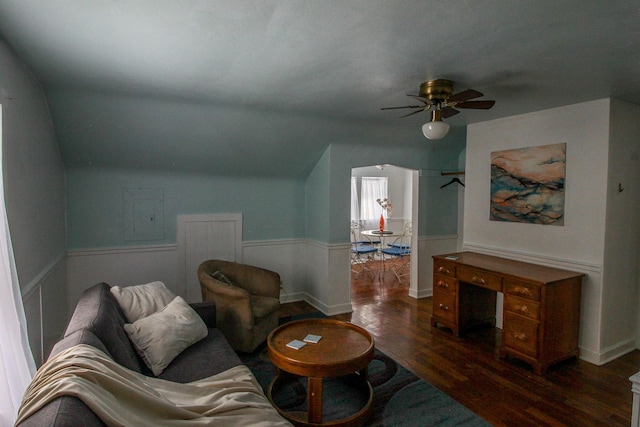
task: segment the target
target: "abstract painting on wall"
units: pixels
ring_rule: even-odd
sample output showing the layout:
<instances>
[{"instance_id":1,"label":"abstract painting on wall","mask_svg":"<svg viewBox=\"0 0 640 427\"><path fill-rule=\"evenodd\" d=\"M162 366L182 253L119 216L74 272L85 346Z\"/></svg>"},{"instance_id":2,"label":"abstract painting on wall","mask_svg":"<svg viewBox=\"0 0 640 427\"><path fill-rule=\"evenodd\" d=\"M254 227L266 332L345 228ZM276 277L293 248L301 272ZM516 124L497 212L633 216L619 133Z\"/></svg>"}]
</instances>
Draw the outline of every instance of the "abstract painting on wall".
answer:
<instances>
[{"instance_id":1,"label":"abstract painting on wall","mask_svg":"<svg viewBox=\"0 0 640 427\"><path fill-rule=\"evenodd\" d=\"M564 213L566 157L566 143L559 144L491 152L491 191L490 220L551 225L564 225Z\"/></svg>"}]
</instances>

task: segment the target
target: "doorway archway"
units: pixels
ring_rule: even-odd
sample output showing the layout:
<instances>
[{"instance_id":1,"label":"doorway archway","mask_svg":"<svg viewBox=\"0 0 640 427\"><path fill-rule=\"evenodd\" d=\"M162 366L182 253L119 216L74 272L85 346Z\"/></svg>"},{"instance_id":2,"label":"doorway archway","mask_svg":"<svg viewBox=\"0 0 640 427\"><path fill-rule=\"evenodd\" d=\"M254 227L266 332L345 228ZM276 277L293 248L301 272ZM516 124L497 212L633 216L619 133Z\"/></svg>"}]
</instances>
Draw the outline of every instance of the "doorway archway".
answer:
<instances>
[{"instance_id":1,"label":"doorway archway","mask_svg":"<svg viewBox=\"0 0 640 427\"><path fill-rule=\"evenodd\" d=\"M409 223L412 227L411 238L411 249L408 278L409 282L409 295L417 298L418 292L418 217L419 171L393 165L374 165L364 167L352 168L351 178L356 180L355 190L360 201L361 197L361 181L363 177L385 177L389 180L387 185L388 197L393 205L393 214L388 218L386 227L400 234ZM356 221L362 230L378 228L379 214L375 217L369 218L350 218ZM356 236L356 240L360 240L360 236Z\"/></svg>"}]
</instances>

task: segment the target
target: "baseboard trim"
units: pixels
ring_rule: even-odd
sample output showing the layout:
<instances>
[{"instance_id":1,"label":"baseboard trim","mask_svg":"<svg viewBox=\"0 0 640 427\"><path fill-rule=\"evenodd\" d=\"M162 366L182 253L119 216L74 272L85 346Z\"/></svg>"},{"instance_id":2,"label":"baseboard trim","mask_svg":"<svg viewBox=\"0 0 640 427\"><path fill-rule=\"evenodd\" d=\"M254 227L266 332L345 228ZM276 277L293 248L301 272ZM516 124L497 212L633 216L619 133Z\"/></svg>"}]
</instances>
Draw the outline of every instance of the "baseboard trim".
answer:
<instances>
[{"instance_id":1,"label":"baseboard trim","mask_svg":"<svg viewBox=\"0 0 640 427\"><path fill-rule=\"evenodd\" d=\"M585 352L587 354L583 354L581 348L581 359L585 360L589 362L597 365L601 365L605 364L622 356L636 349L635 339L628 339L628 340L618 343L612 346L606 348L598 354L594 361L587 359L586 355L588 354L591 355L591 352Z\"/></svg>"}]
</instances>

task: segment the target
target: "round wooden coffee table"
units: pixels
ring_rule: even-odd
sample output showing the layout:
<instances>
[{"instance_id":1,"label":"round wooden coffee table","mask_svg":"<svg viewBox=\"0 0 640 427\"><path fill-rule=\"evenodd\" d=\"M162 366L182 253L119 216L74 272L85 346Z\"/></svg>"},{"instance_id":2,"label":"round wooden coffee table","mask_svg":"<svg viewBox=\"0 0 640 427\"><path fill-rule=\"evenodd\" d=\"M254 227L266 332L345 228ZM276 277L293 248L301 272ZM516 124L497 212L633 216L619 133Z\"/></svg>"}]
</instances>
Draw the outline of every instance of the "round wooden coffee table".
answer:
<instances>
[{"instance_id":1,"label":"round wooden coffee table","mask_svg":"<svg viewBox=\"0 0 640 427\"><path fill-rule=\"evenodd\" d=\"M287 323L273 330L267 340L269 357L278 369L278 374L268 387L267 396L282 415L297 425L348 426L360 425L370 415L373 391L367 377L367 368L374 355L374 340L366 330L348 322L329 319L306 319ZM368 390L367 402L358 412L343 419L323 422L323 378L348 376L354 374L358 381L362 381L364 390ZM282 410L274 401L272 394L277 383L287 374L308 377L307 413ZM286 345L294 340L302 341L309 333L323 337L316 343L308 343L298 350L290 348Z\"/></svg>"}]
</instances>

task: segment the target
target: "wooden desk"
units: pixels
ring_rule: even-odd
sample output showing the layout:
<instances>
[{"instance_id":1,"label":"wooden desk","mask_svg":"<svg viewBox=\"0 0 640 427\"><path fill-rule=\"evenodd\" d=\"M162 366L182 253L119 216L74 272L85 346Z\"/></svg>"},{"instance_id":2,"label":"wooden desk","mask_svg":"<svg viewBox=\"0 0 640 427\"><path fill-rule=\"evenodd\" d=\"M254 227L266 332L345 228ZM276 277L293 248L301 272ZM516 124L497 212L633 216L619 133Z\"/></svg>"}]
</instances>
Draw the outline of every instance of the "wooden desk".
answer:
<instances>
[{"instance_id":1,"label":"wooden desk","mask_svg":"<svg viewBox=\"0 0 640 427\"><path fill-rule=\"evenodd\" d=\"M536 374L543 375L549 366L560 361L579 355L578 343L579 331L581 286L583 274L554 268L470 252L434 256L433 299L433 315L431 321L432 326L440 325L451 329L454 335L458 336L473 326L487 324L495 326L496 292L504 292L502 340L499 353L501 357L512 356L531 364Z\"/></svg>"}]
</instances>

